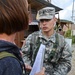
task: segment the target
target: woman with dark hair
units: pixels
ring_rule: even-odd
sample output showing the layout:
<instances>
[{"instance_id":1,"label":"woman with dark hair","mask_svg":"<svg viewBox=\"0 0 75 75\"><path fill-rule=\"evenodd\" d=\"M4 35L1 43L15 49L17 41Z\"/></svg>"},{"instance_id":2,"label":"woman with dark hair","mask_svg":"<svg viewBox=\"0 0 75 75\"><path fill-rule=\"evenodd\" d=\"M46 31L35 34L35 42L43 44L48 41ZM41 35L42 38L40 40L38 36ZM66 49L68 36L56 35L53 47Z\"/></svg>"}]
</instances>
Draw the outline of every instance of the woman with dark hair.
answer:
<instances>
[{"instance_id":1,"label":"woman with dark hair","mask_svg":"<svg viewBox=\"0 0 75 75\"><path fill-rule=\"evenodd\" d=\"M26 30L28 26L28 5L27 0L0 0L0 75L23 75L23 74L22 70L24 69L24 65L23 61L21 57L20 50L14 43L15 37L17 32L19 32L23 30ZM36 74L37 75L43 75L44 73L44 68L42 71Z\"/></svg>"}]
</instances>

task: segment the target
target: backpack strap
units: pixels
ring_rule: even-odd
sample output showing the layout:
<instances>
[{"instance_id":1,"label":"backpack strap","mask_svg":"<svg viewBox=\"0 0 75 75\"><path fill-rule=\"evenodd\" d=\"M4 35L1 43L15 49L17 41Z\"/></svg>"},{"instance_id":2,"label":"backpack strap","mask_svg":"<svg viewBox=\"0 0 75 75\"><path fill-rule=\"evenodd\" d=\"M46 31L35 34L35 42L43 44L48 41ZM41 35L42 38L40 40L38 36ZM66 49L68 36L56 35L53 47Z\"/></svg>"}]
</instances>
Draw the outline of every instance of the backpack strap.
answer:
<instances>
[{"instance_id":1,"label":"backpack strap","mask_svg":"<svg viewBox=\"0 0 75 75\"><path fill-rule=\"evenodd\" d=\"M36 55L40 46L40 38L38 37L39 35L37 30L37 34L36 32L32 33L32 34L31 40L30 47L29 55L30 53L29 57L31 62L31 65L32 67L35 60ZM36 45L37 46L35 50L34 49L33 47ZM34 53L34 51L35 51L35 52Z\"/></svg>"},{"instance_id":2,"label":"backpack strap","mask_svg":"<svg viewBox=\"0 0 75 75\"><path fill-rule=\"evenodd\" d=\"M50 62L53 58L55 55L57 48L59 45L59 38L57 33L55 34L56 40L54 44L53 43L53 48L50 54L49 55L48 62Z\"/></svg>"},{"instance_id":3,"label":"backpack strap","mask_svg":"<svg viewBox=\"0 0 75 75\"><path fill-rule=\"evenodd\" d=\"M0 60L7 57L12 57L15 58L19 62L23 72L24 71L26 73L25 65L23 66L21 65L21 63L19 60L15 55L13 55L13 54L5 51L0 52ZM24 68L24 70L23 69ZM24 70L25 70L25 71ZM24 75L24 74L23 74Z\"/></svg>"},{"instance_id":4,"label":"backpack strap","mask_svg":"<svg viewBox=\"0 0 75 75\"><path fill-rule=\"evenodd\" d=\"M35 51L34 58L35 59L38 51L40 47L41 44L40 39L38 36L36 43L37 47Z\"/></svg>"},{"instance_id":5,"label":"backpack strap","mask_svg":"<svg viewBox=\"0 0 75 75\"><path fill-rule=\"evenodd\" d=\"M0 59L2 59L6 57L13 57L17 59L17 57L12 54L5 51L1 52L0 53Z\"/></svg>"},{"instance_id":6,"label":"backpack strap","mask_svg":"<svg viewBox=\"0 0 75 75\"><path fill-rule=\"evenodd\" d=\"M35 60L37 53L41 44L40 39L38 36L35 44L37 45L37 46L34 53L32 54L32 58L33 60L31 62L32 67Z\"/></svg>"},{"instance_id":7,"label":"backpack strap","mask_svg":"<svg viewBox=\"0 0 75 75\"><path fill-rule=\"evenodd\" d=\"M48 62L54 63L53 64L53 65L59 62L56 62L59 60L59 52L61 54L60 57L61 56L64 48L64 38L57 33L55 35L56 39L55 44L54 42L53 47L51 53L49 55ZM60 42L61 41L63 42ZM57 52L58 52L58 53L57 54Z\"/></svg>"}]
</instances>

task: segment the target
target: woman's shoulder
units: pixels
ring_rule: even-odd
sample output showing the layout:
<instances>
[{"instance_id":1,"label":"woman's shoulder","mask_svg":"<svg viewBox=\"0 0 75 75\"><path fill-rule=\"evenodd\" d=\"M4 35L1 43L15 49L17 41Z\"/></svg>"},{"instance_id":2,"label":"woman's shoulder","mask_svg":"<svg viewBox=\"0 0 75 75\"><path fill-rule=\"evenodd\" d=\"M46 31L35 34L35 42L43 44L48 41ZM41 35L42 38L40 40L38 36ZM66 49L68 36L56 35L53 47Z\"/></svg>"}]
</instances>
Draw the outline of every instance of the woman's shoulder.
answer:
<instances>
[{"instance_id":1,"label":"woman's shoulder","mask_svg":"<svg viewBox=\"0 0 75 75\"><path fill-rule=\"evenodd\" d=\"M0 73L2 69L4 71L5 68L7 72L10 73L10 72L13 73L11 75L13 74L16 75L19 74L20 75L22 72L21 66L18 60L16 58L13 58L13 57L5 57L5 58L3 58L0 60L0 67L2 68L0 69ZM20 74L19 73L20 73ZM6 75L7 75L7 74ZM9 75L9 74L8 75Z\"/></svg>"}]
</instances>

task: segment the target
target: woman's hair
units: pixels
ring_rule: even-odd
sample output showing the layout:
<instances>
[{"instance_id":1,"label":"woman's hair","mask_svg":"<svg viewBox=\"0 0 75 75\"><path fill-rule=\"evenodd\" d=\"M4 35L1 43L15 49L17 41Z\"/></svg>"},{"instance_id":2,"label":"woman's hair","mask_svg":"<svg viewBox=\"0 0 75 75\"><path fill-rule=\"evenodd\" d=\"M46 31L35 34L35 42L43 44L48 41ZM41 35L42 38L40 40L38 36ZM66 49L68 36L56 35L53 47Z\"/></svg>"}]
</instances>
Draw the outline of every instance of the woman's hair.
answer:
<instances>
[{"instance_id":1,"label":"woman's hair","mask_svg":"<svg viewBox=\"0 0 75 75\"><path fill-rule=\"evenodd\" d=\"M26 0L0 0L0 34L5 33L8 35L10 35L17 32L21 31L25 29L27 29L28 25L28 11L27 6L26 2L27 4Z\"/></svg>"}]
</instances>

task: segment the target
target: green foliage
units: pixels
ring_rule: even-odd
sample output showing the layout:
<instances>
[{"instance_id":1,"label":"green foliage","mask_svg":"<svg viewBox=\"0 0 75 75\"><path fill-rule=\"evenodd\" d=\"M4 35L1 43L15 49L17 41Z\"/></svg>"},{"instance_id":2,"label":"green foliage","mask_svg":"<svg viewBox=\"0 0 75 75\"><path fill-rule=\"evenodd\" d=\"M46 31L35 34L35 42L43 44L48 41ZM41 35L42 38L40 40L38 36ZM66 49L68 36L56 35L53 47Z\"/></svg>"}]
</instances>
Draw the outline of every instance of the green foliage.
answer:
<instances>
[{"instance_id":1,"label":"green foliage","mask_svg":"<svg viewBox=\"0 0 75 75\"><path fill-rule=\"evenodd\" d=\"M75 35L73 36L71 36L71 30L69 30L65 33L64 37L65 35L65 38L71 38L72 40L72 44L75 44Z\"/></svg>"},{"instance_id":2,"label":"green foliage","mask_svg":"<svg viewBox=\"0 0 75 75\"><path fill-rule=\"evenodd\" d=\"M66 31L66 32L64 36L68 38L71 38L71 30L70 30Z\"/></svg>"},{"instance_id":3,"label":"green foliage","mask_svg":"<svg viewBox=\"0 0 75 75\"><path fill-rule=\"evenodd\" d=\"M75 35L73 36L72 37L72 44L75 44Z\"/></svg>"}]
</instances>

